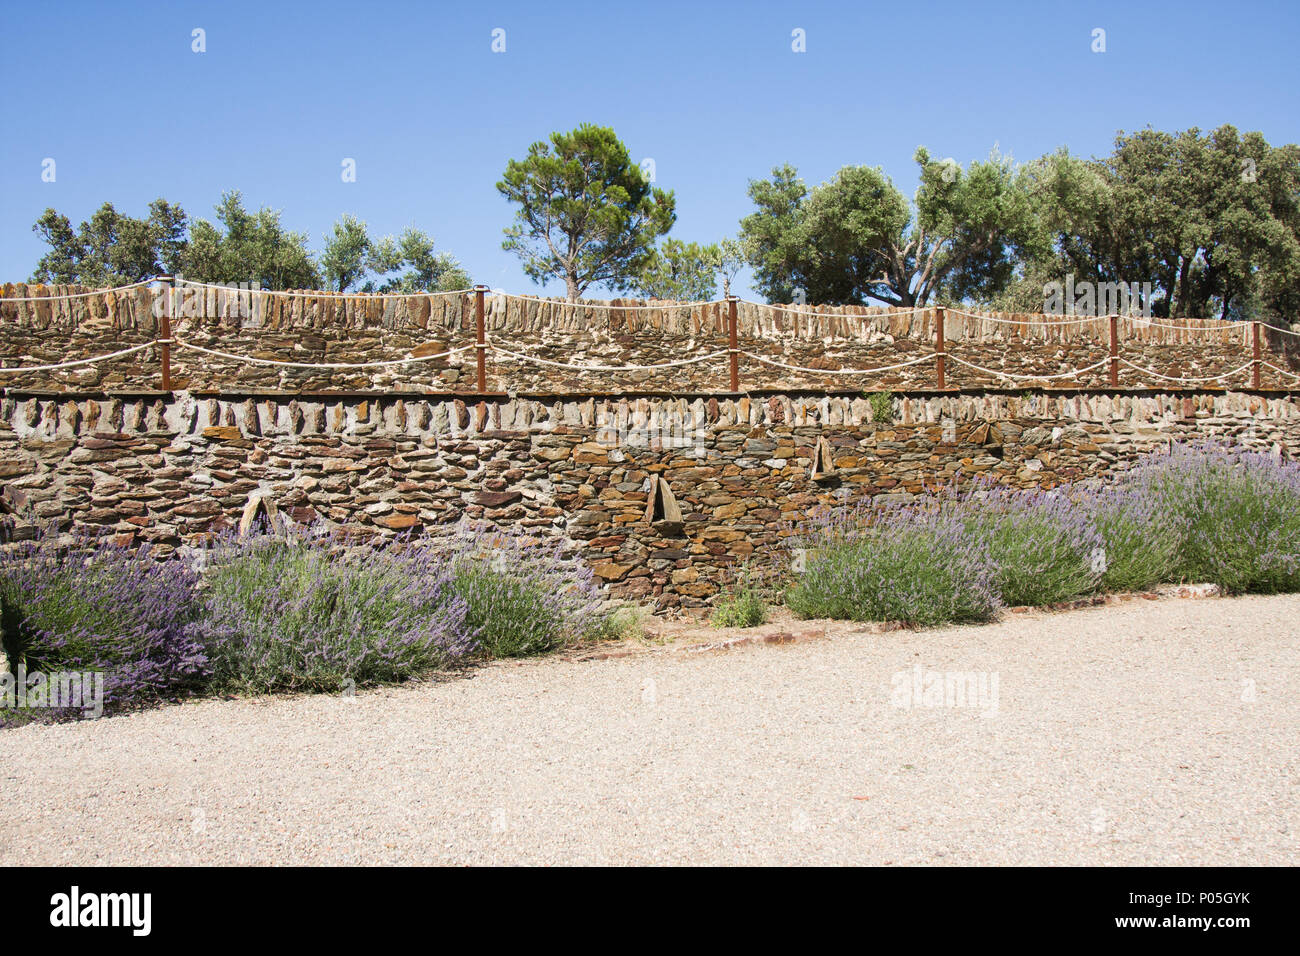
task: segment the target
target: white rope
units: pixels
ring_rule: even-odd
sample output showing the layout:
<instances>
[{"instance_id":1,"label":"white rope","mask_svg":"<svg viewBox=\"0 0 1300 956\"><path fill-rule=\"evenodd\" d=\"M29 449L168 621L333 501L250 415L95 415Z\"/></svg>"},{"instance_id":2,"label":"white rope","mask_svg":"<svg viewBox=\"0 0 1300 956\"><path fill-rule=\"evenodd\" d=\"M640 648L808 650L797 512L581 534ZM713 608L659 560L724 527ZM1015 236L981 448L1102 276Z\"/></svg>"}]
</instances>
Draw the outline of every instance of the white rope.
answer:
<instances>
[{"instance_id":1,"label":"white rope","mask_svg":"<svg viewBox=\"0 0 1300 956\"><path fill-rule=\"evenodd\" d=\"M967 361L949 353L944 353L950 360L984 373L1007 379L1034 380L1050 380L1072 378L1094 370L1107 364L1109 358L1103 359L1093 365L1058 374L1022 374L1008 373L983 367Z\"/></svg>"},{"instance_id":2,"label":"white rope","mask_svg":"<svg viewBox=\"0 0 1300 956\"><path fill-rule=\"evenodd\" d=\"M503 298L546 303L561 307L612 311L670 310L692 309L721 303L725 300L716 300L670 304L617 305L605 303L592 303L510 293L490 293Z\"/></svg>"},{"instance_id":3,"label":"white rope","mask_svg":"<svg viewBox=\"0 0 1300 956\"><path fill-rule=\"evenodd\" d=\"M1218 333L1231 330L1243 326L1248 334L1251 322L1222 322L1222 320L1188 320L1192 321L1218 321L1223 324L1215 326L1187 326L1160 322L1153 319L1136 316L1120 316L1120 318L1130 321L1138 328L1154 327L1183 332L1209 332Z\"/></svg>"},{"instance_id":4,"label":"white rope","mask_svg":"<svg viewBox=\"0 0 1300 956\"><path fill-rule=\"evenodd\" d=\"M899 364L868 369L839 369L835 370L819 369L797 366L784 363L750 352L743 352L744 355L765 364L793 371L818 374L837 375L850 375L869 374L900 369L925 362L930 362L934 360L934 355L927 355Z\"/></svg>"},{"instance_id":5,"label":"white rope","mask_svg":"<svg viewBox=\"0 0 1300 956\"><path fill-rule=\"evenodd\" d=\"M263 359L252 357L235 355L230 353L209 349L176 338L176 343L180 348L193 350L201 353L248 364L284 367L323 369L353 369L396 366L431 361L472 349L474 345L464 346L437 354L412 358L362 363L309 363Z\"/></svg>"},{"instance_id":6,"label":"white rope","mask_svg":"<svg viewBox=\"0 0 1300 956\"><path fill-rule=\"evenodd\" d=\"M501 355L527 362L549 366L581 371L623 372L642 371L652 371L665 368L685 366L709 361L727 354L729 350L721 350L699 357L653 365L631 365L623 366L583 365L554 361L505 350L493 344L489 346L495 352Z\"/></svg>"},{"instance_id":7,"label":"white rope","mask_svg":"<svg viewBox=\"0 0 1300 956\"><path fill-rule=\"evenodd\" d=\"M101 289L79 293L69 293L56 295L23 297L12 297L0 295L0 303L17 302L44 302L77 299L117 292L121 292L151 284L156 280L146 279L124 286Z\"/></svg>"},{"instance_id":8,"label":"white rope","mask_svg":"<svg viewBox=\"0 0 1300 956\"><path fill-rule=\"evenodd\" d=\"M48 371L93 364L135 353L154 346L154 341L122 350L117 352L99 356L92 358L45 365L8 368L0 368L0 373L9 373L43 371Z\"/></svg>"},{"instance_id":9,"label":"white rope","mask_svg":"<svg viewBox=\"0 0 1300 956\"><path fill-rule=\"evenodd\" d=\"M1294 372L1284 369L1265 361L1261 361L1261 365L1274 370L1280 373L1296 379L1300 382L1300 376Z\"/></svg>"},{"instance_id":10,"label":"white rope","mask_svg":"<svg viewBox=\"0 0 1300 956\"><path fill-rule=\"evenodd\" d=\"M1236 369L1219 375L1202 377L1176 377L1166 376L1139 366L1124 358L1120 357L1122 363L1140 372L1165 381L1195 383L1214 381L1234 376L1248 369L1253 365L1253 361L1248 362Z\"/></svg>"},{"instance_id":11,"label":"white rope","mask_svg":"<svg viewBox=\"0 0 1300 956\"><path fill-rule=\"evenodd\" d=\"M1062 320L1049 320L1045 318L1041 321L1008 319L987 314L977 314L951 308L945 308L946 313L982 321L986 321L1001 324L1036 327L1050 327L1080 325L1093 322L1097 322L1109 317L1107 316L1096 316Z\"/></svg>"},{"instance_id":12,"label":"white rope","mask_svg":"<svg viewBox=\"0 0 1300 956\"><path fill-rule=\"evenodd\" d=\"M794 315L817 317L873 318L921 314L930 310L926 308L917 308L905 310L870 313L819 312L811 310L801 310L773 304L758 303L743 299L738 301L761 308ZM880 308L894 309L895 307L886 306ZM832 306L832 308L843 308L843 306Z\"/></svg>"},{"instance_id":13,"label":"white rope","mask_svg":"<svg viewBox=\"0 0 1300 956\"><path fill-rule=\"evenodd\" d=\"M213 289L237 295L266 295L286 297L317 298L329 300L366 299L398 299L464 295L475 290L467 289L438 292L402 293L342 293L319 290L305 290L301 291L242 288L223 284L202 282L179 278L175 280L178 288L198 288Z\"/></svg>"}]
</instances>

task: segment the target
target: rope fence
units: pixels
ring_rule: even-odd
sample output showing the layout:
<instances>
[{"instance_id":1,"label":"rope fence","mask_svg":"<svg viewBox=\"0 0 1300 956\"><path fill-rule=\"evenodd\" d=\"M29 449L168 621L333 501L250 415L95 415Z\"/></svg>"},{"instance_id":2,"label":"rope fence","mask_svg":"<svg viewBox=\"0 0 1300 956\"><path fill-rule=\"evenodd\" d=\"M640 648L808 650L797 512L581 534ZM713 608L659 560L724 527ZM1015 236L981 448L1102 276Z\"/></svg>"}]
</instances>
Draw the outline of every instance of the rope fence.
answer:
<instances>
[{"instance_id":1,"label":"rope fence","mask_svg":"<svg viewBox=\"0 0 1300 956\"><path fill-rule=\"evenodd\" d=\"M634 304L567 302L535 296L494 293L486 287L430 293L340 293L237 289L231 286L159 276L113 289L45 296L0 296L0 303L70 300L124 292L155 284L173 293L186 289L215 289L224 293L362 300L473 296L475 342L433 354L364 362L314 362L272 359L209 348L171 335L171 307L159 315L159 335L151 341L95 357L53 363L0 368L0 374L18 374L56 371L113 361L150 349L159 350L162 390L172 391L171 361L174 348L241 364L310 370L356 370L389 368L443 360L472 350L475 354L475 383L479 393L487 393L487 353L503 360L588 373L642 373L705 364L727 357L730 392L741 392L740 358L788 371L823 376L873 376L930 363L934 365L938 390L947 390L948 362L1003 381L1044 382L1077 378L1107 368L1109 386L1119 388L1121 366L1162 382L1191 385L1225 381L1248 373L1251 388L1259 389L1262 370L1266 368L1300 383L1300 374L1265 360L1261 350L1261 329L1299 337L1300 332L1256 322L1221 322L1217 325L1178 325L1130 315L1089 316L1058 320L1036 317L1033 323L946 307L905 309L882 314L890 317L934 313L934 351L902 362L867 368L815 368L785 362L739 348L737 306L742 303L796 316L827 318L872 318L872 314L842 314L749 302L734 296L710 302ZM656 364L602 364L562 361L509 349L488 341L485 326L485 296L495 294L507 301L537 302L583 309L617 311L708 309L725 306L728 348ZM1109 355L1092 364L1056 372L1011 372L986 367L949 352L944 323L949 317L1025 327L1077 326L1101 323L1108 325ZM1169 375L1140 365L1121 355L1118 322L1122 319L1137 329L1153 327L1193 334L1234 332L1240 328L1251 351L1251 360L1227 372L1204 376Z\"/></svg>"}]
</instances>

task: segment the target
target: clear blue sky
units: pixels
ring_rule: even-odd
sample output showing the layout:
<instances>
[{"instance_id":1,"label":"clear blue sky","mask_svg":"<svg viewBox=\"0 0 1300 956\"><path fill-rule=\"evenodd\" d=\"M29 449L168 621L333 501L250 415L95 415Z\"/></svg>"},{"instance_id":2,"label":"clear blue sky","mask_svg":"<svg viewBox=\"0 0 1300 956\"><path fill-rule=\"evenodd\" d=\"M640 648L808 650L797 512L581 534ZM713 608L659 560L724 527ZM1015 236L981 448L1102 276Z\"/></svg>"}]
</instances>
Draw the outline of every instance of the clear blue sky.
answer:
<instances>
[{"instance_id":1,"label":"clear blue sky","mask_svg":"<svg viewBox=\"0 0 1300 956\"><path fill-rule=\"evenodd\" d=\"M0 84L5 128L0 147L0 280L26 279L44 249L30 226L48 205L79 223L105 200L136 216L158 195L182 204L191 217L208 217L222 190L240 188L249 206L271 205L318 250L325 230L344 211L364 219L378 235L418 225L463 262L475 280L514 291L538 291L499 244L512 211L494 188L507 161L552 131L588 122L613 126L636 159L654 158L658 183L678 195L677 238L710 242L733 233L750 207L745 184L790 161L811 186L846 164L881 165L909 195L916 184L911 156L918 144L965 164L997 147L1022 162L1066 144L1077 155L1105 154L1117 130L1210 128L1229 121L1276 144L1300 141L1300 3L1103 2L729 3L415 2L21 3L5 0ZM357 182L341 182L342 159L356 159ZM191 52L193 28L206 30L206 53ZM506 30L506 53L491 52L493 28ZM1106 30L1106 53L1091 52L1093 28ZM790 50L795 27L806 31L806 54ZM56 182L41 182L42 160L56 160Z\"/></svg>"}]
</instances>

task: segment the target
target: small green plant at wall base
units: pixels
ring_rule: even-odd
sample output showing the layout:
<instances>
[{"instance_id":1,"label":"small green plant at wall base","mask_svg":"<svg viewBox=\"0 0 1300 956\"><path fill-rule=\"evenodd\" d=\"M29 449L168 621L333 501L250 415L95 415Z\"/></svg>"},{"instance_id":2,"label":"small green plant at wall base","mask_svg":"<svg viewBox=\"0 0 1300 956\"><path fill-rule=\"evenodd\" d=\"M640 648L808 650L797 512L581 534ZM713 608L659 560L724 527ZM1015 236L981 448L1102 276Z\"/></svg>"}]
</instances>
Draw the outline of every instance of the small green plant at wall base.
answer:
<instances>
[{"instance_id":1,"label":"small green plant at wall base","mask_svg":"<svg viewBox=\"0 0 1300 956\"><path fill-rule=\"evenodd\" d=\"M873 393L868 396L873 422L887 423L893 421L893 396L891 392L886 390Z\"/></svg>"},{"instance_id":2,"label":"small green plant at wall base","mask_svg":"<svg viewBox=\"0 0 1300 956\"><path fill-rule=\"evenodd\" d=\"M628 604L617 608L610 613L591 634L591 639L612 641L629 640L644 640L645 636L644 616L647 612L633 604Z\"/></svg>"},{"instance_id":3,"label":"small green plant at wall base","mask_svg":"<svg viewBox=\"0 0 1300 956\"><path fill-rule=\"evenodd\" d=\"M733 627L745 628L758 626L766 622L768 615L767 603L750 569L742 569L737 578L735 586L727 590L718 603L711 620L714 627L722 628Z\"/></svg>"}]
</instances>

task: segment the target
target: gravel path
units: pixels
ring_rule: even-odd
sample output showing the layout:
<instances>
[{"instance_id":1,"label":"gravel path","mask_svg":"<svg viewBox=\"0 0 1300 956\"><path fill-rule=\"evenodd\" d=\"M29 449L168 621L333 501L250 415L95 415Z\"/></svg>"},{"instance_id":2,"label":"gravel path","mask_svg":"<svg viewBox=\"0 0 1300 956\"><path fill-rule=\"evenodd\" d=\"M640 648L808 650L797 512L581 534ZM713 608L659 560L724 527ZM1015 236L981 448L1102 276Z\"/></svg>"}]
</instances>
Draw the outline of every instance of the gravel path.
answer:
<instances>
[{"instance_id":1,"label":"gravel path","mask_svg":"<svg viewBox=\"0 0 1300 956\"><path fill-rule=\"evenodd\" d=\"M451 680L360 693L352 700L323 696L196 703L84 724L26 727L0 733L0 864L444 863L1295 864L1300 861L1300 678L1300 596L1218 600L1165 600L1054 614L1015 615L999 625L866 635L708 653L662 650L600 661L548 660L494 665ZM898 706L918 664L925 671L986 673L984 706Z\"/></svg>"}]
</instances>

